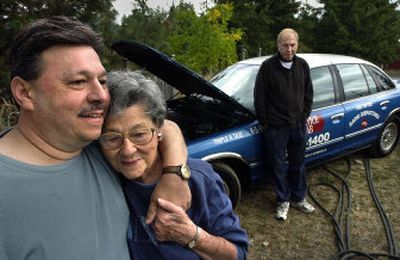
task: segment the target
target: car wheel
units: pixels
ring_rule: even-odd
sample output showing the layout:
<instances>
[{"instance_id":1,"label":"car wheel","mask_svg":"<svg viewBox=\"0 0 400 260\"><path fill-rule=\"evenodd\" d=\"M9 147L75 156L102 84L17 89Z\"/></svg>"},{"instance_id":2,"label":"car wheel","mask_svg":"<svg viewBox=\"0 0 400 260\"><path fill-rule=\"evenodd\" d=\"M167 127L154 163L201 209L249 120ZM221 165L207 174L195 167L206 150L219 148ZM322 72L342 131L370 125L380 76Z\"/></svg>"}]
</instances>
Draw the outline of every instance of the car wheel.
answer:
<instances>
[{"instance_id":1,"label":"car wheel","mask_svg":"<svg viewBox=\"0 0 400 260\"><path fill-rule=\"evenodd\" d=\"M398 142L399 138L399 121L397 118L393 117L387 121L380 133L377 139L373 145L371 149L371 155L375 157L382 157L387 155L391 153L395 148Z\"/></svg>"},{"instance_id":2,"label":"car wheel","mask_svg":"<svg viewBox=\"0 0 400 260\"><path fill-rule=\"evenodd\" d=\"M240 200L241 194L241 185L238 177L233 169L228 165L224 163L212 163L214 170L221 178L223 181L225 190L231 201L233 209L237 206Z\"/></svg>"}]
</instances>

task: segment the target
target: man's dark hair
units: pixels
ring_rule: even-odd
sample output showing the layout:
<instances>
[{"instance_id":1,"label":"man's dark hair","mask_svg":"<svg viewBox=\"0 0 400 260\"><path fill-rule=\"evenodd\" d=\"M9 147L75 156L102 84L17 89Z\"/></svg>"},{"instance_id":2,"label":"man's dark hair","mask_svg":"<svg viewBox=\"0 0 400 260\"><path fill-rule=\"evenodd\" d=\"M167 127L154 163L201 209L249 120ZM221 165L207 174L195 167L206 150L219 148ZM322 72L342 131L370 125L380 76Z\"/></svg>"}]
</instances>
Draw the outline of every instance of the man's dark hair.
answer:
<instances>
[{"instance_id":1,"label":"man's dark hair","mask_svg":"<svg viewBox=\"0 0 400 260\"><path fill-rule=\"evenodd\" d=\"M53 16L55 17L37 20L33 22L20 31L14 38L9 53L9 61L12 80L16 75L28 81L37 79L40 75L41 71L40 56L42 52L54 46L63 45L87 45L92 47L99 55L103 46L102 38L87 25L74 18L62 16Z\"/></svg>"}]
</instances>

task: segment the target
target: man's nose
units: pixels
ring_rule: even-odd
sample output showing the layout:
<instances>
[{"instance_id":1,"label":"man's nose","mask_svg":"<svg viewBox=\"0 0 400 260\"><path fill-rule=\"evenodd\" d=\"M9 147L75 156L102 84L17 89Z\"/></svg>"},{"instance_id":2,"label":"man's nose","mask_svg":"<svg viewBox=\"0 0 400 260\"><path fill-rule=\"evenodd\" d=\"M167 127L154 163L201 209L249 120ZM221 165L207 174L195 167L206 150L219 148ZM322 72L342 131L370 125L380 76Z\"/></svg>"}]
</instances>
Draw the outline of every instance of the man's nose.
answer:
<instances>
[{"instance_id":1,"label":"man's nose","mask_svg":"<svg viewBox=\"0 0 400 260\"><path fill-rule=\"evenodd\" d=\"M91 87L89 97L88 95L89 101L96 101L101 103L108 102L110 97L109 98L109 93L108 89L105 85L101 83L96 79L91 83Z\"/></svg>"}]
</instances>

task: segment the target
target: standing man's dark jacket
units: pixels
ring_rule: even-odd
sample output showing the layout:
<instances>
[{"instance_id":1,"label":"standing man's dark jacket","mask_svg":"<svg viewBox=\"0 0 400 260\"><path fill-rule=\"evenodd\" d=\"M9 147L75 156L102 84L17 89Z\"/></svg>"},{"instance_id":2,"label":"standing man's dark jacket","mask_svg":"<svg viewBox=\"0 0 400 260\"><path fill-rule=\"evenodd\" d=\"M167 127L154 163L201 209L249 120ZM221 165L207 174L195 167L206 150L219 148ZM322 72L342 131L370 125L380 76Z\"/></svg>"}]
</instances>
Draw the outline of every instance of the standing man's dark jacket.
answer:
<instances>
[{"instance_id":1,"label":"standing man's dark jacket","mask_svg":"<svg viewBox=\"0 0 400 260\"><path fill-rule=\"evenodd\" d=\"M310 113L313 99L313 91L309 66L305 60L295 55L290 70L282 66L279 53L273 56L262 63L256 79L254 94L256 115L260 123L263 127L270 125L278 127L283 127L294 128L307 119Z\"/></svg>"}]
</instances>

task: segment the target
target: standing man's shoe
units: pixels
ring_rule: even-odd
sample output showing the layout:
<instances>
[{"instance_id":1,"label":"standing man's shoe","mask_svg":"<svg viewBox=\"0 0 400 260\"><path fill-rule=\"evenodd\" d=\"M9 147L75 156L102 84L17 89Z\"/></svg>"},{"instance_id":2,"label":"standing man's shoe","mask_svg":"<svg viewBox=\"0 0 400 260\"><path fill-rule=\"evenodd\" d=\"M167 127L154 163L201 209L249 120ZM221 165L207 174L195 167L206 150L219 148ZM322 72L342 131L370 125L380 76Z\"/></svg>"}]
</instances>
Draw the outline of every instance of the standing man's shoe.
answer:
<instances>
[{"instance_id":1,"label":"standing man's shoe","mask_svg":"<svg viewBox=\"0 0 400 260\"><path fill-rule=\"evenodd\" d=\"M276 218L279 220L286 220L287 218L288 213L290 205L290 203L288 202L281 202L283 203L278 203L278 205L276 211Z\"/></svg>"},{"instance_id":2,"label":"standing man's shoe","mask_svg":"<svg viewBox=\"0 0 400 260\"><path fill-rule=\"evenodd\" d=\"M296 208L297 208L301 211L305 213L311 213L315 211L315 208L305 199L302 200L298 202L292 202L291 205Z\"/></svg>"}]
</instances>

